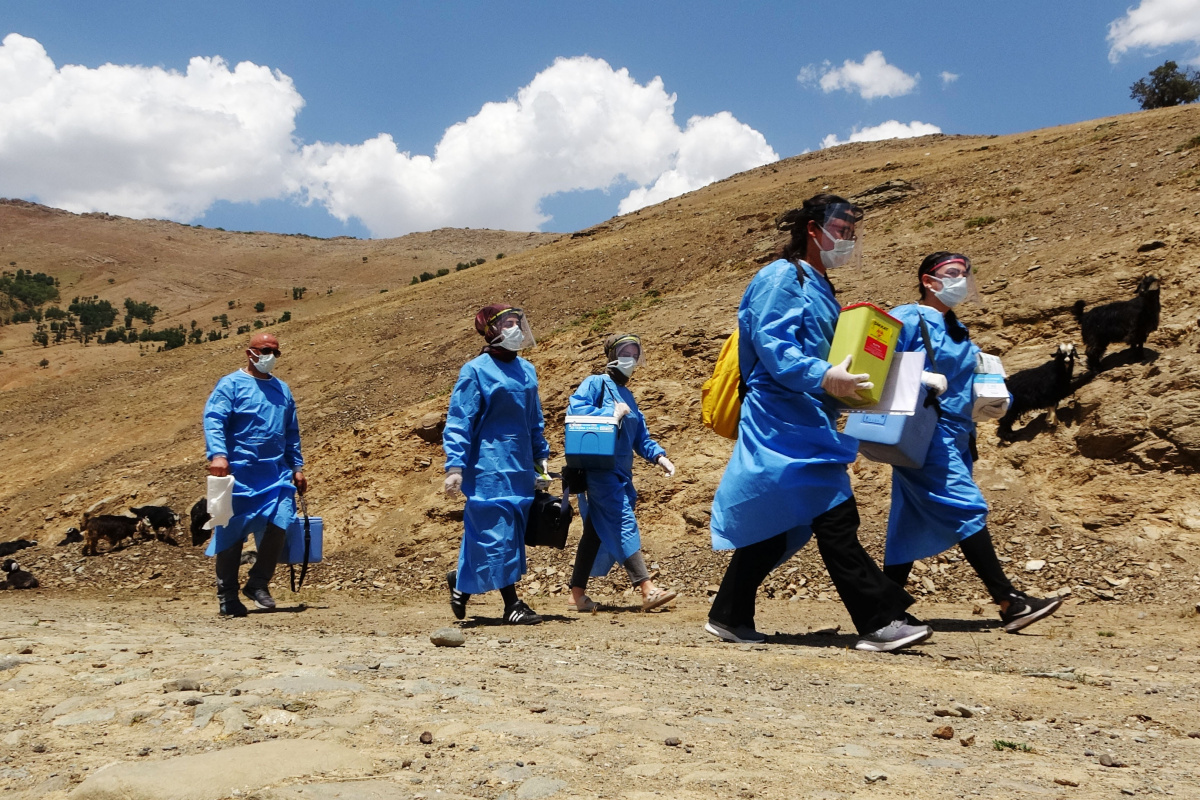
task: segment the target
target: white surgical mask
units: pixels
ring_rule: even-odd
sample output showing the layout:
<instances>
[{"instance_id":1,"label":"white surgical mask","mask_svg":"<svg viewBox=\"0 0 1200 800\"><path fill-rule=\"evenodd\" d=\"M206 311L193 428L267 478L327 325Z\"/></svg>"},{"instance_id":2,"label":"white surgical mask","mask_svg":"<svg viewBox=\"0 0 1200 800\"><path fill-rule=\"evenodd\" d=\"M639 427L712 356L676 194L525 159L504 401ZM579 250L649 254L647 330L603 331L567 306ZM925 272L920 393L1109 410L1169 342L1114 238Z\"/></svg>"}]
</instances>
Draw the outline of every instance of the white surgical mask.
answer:
<instances>
[{"instance_id":1,"label":"white surgical mask","mask_svg":"<svg viewBox=\"0 0 1200 800\"><path fill-rule=\"evenodd\" d=\"M259 354L254 364L255 369L260 372L266 374L271 374L276 365L276 356L273 354L265 354Z\"/></svg>"},{"instance_id":2,"label":"white surgical mask","mask_svg":"<svg viewBox=\"0 0 1200 800\"><path fill-rule=\"evenodd\" d=\"M839 240L835 239L833 248L830 250L824 250L820 251L820 255L823 266L828 270L837 268L843 266L849 261L853 254L856 246L856 241L851 239Z\"/></svg>"},{"instance_id":3,"label":"white surgical mask","mask_svg":"<svg viewBox=\"0 0 1200 800\"><path fill-rule=\"evenodd\" d=\"M940 278L943 288L933 292L937 299L948 307L952 308L965 300L969 292L968 277L964 276L957 278Z\"/></svg>"},{"instance_id":4,"label":"white surgical mask","mask_svg":"<svg viewBox=\"0 0 1200 800\"><path fill-rule=\"evenodd\" d=\"M637 359L634 357L620 357L608 363L608 368L615 369L622 373L627 378L631 377L637 366Z\"/></svg>"},{"instance_id":5,"label":"white surgical mask","mask_svg":"<svg viewBox=\"0 0 1200 800\"><path fill-rule=\"evenodd\" d=\"M524 342L524 335L519 326L514 326L503 329L500 336L492 345L513 351L521 350Z\"/></svg>"}]
</instances>

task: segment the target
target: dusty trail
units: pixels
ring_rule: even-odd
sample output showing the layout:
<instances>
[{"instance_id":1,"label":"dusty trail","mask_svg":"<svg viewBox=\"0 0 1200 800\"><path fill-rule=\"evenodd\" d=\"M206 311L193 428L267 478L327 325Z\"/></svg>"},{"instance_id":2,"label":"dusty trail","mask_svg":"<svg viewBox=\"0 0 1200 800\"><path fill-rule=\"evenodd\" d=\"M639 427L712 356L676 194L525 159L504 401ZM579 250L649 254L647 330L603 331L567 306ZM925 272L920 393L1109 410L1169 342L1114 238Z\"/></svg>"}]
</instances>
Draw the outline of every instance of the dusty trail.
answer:
<instances>
[{"instance_id":1,"label":"dusty trail","mask_svg":"<svg viewBox=\"0 0 1200 800\"><path fill-rule=\"evenodd\" d=\"M1200 681L1195 612L1175 606L1066 605L1057 616L1016 637L1000 632L989 611L975 616L970 605L921 606L937 631L932 644L893 656L854 653L844 612L835 601L761 601L759 628L780 633L766 646L719 644L700 631L707 606L694 598L665 613L642 614L630 608L583 616L562 611L561 599L534 598L547 623L530 629L500 626L498 602L472 602L462 648L434 648L428 633L453 621L443 604L368 601L337 592L309 595L309 609L221 621L209 597L189 593L172 602L143 597L11 592L4 595L0 671L0 785L14 797L137 798L349 798L730 797L1088 797L1146 794L1200 795L1198 705ZM1032 750L995 750L994 739ZM948 741L932 735L946 724L954 729ZM840 624L843 634L807 633ZM1102 755L1126 766L1102 766Z\"/></svg>"}]
</instances>

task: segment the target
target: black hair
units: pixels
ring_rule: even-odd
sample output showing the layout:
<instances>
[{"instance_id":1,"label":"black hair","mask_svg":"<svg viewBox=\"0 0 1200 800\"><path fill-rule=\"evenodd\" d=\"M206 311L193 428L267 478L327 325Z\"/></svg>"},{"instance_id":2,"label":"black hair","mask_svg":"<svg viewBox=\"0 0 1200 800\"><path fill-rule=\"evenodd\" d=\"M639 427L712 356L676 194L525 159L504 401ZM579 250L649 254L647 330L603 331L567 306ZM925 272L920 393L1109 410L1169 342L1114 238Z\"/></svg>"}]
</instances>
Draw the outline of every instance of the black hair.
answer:
<instances>
[{"instance_id":1,"label":"black hair","mask_svg":"<svg viewBox=\"0 0 1200 800\"><path fill-rule=\"evenodd\" d=\"M945 251L937 251L926 256L919 267L917 275L920 298L925 299L928 290L921 279L924 275L931 274L945 261L951 257L957 256L967 259L962 254ZM953 309L948 309L944 316L948 335L956 343L960 343L968 339L968 332L958 319Z\"/></svg>"},{"instance_id":2,"label":"black hair","mask_svg":"<svg viewBox=\"0 0 1200 800\"><path fill-rule=\"evenodd\" d=\"M776 228L791 233L791 239L784 247L782 257L798 265L798 261L804 258L807 252L808 230L808 222L815 222L823 228L831 218L841 218L857 224L863 217L862 209L840 196L827 193L820 193L804 201L801 207L786 211L776 217Z\"/></svg>"}]
</instances>

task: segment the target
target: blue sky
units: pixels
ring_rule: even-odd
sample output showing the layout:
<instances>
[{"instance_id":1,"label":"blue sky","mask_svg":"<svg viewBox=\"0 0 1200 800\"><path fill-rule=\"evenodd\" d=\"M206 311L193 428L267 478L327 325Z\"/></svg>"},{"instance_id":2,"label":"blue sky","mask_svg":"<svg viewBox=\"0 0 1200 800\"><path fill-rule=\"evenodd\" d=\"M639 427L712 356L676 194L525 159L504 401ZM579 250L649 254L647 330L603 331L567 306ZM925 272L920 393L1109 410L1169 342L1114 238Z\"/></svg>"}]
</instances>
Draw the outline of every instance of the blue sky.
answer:
<instances>
[{"instance_id":1,"label":"blue sky","mask_svg":"<svg viewBox=\"0 0 1200 800\"><path fill-rule=\"evenodd\" d=\"M382 236L446 225L574 230L761 163L859 137L920 133L1009 133L1134 111L1128 86L1169 57L1183 64L1200 60L1200 0L1076 0L1056 3L858 2L839 11L828 3L776 2L407 3L359 2L60 2L41 0L0 6L0 193L81 210L170 218L217 227L330 235Z\"/></svg>"}]
</instances>

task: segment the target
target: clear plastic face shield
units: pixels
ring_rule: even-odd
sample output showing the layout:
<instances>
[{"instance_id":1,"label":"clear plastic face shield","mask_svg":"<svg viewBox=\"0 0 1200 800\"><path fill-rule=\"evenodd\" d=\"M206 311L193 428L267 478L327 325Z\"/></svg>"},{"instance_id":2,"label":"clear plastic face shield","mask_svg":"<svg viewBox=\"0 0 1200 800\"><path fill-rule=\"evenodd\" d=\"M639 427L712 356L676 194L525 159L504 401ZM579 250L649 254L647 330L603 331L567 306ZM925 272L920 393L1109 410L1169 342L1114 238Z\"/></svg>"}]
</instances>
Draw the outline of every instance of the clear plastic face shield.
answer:
<instances>
[{"instance_id":1,"label":"clear plastic face shield","mask_svg":"<svg viewBox=\"0 0 1200 800\"><path fill-rule=\"evenodd\" d=\"M632 359L635 366L641 366L644 360L643 351L639 337L635 335L628 335L620 338L609 348L610 360Z\"/></svg>"},{"instance_id":2,"label":"clear plastic face shield","mask_svg":"<svg viewBox=\"0 0 1200 800\"><path fill-rule=\"evenodd\" d=\"M489 323L489 327L496 331L496 338L489 344L515 351L526 349L535 346L535 340L523 310L518 308L510 308L502 311L493 316Z\"/></svg>"},{"instance_id":3,"label":"clear plastic face shield","mask_svg":"<svg viewBox=\"0 0 1200 800\"><path fill-rule=\"evenodd\" d=\"M940 261L933 269L922 276L921 280L927 294L931 294L948 307L953 308L964 302L979 302L980 298L977 286L976 275L969 258L960 254L953 254Z\"/></svg>"},{"instance_id":4,"label":"clear plastic face shield","mask_svg":"<svg viewBox=\"0 0 1200 800\"><path fill-rule=\"evenodd\" d=\"M814 222L809 222L809 233L820 252L821 266L828 270L846 267L862 267L862 211L856 206L849 204L833 204L826 207L824 225L818 225Z\"/></svg>"}]
</instances>

